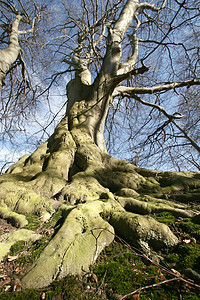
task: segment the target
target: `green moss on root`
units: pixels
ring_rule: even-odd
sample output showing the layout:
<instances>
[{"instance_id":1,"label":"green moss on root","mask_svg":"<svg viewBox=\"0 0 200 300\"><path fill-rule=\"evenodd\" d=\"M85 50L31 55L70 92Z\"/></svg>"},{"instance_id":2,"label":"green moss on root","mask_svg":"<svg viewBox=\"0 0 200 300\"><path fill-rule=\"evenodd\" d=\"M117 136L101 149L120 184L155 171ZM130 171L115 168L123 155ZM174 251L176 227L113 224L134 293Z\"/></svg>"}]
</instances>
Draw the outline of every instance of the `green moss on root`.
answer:
<instances>
[{"instance_id":1,"label":"green moss on root","mask_svg":"<svg viewBox=\"0 0 200 300\"><path fill-rule=\"evenodd\" d=\"M25 244L25 242L23 241L18 241L13 245L11 246L9 254L9 255L13 256L12 255L20 254L19 253L24 250Z\"/></svg>"}]
</instances>

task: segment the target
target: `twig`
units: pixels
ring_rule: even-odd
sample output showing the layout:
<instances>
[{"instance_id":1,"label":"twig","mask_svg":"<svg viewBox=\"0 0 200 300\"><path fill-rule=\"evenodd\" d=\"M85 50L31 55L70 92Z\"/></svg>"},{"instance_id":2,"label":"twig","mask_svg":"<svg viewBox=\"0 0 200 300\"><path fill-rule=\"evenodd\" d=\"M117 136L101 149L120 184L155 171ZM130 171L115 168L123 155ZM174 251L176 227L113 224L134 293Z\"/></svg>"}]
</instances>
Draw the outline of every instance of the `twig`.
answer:
<instances>
[{"instance_id":1,"label":"twig","mask_svg":"<svg viewBox=\"0 0 200 300\"><path fill-rule=\"evenodd\" d=\"M165 284L169 283L170 282L179 280L181 279L176 277L168 280L165 280L161 282L154 284L150 285L140 288L139 288L136 290L132 292L121 297L120 300L127 298L127 297L135 294L139 292L139 293L144 290L155 287Z\"/></svg>"},{"instance_id":2,"label":"twig","mask_svg":"<svg viewBox=\"0 0 200 300\"><path fill-rule=\"evenodd\" d=\"M137 255L142 257L148 261L152 264L159 268L159 269L172 276L174 276L174 278L167 280L164 281L157 284L153 285L138 289L137 291L141 289L142 290L146 288L148 288L156 286L172 281L179 280L192 286L196 288L200 289L200 285L195 284L192 280L188 279L189 280L184 279L184 278L163 266L158 264L146 255L140 250L135 247L131 246L124 240L120 237L116 235L116 234L112 232L107 228L94 228L96 229L100 229L105 230L112 234L113 235L128 249L133 253ZM133 294L129 294L125 296L128 296ZM132 292L135 293L135 292L136 291ZM120 298L123 299L125 298Z\"/></svg>"}]
</instances>

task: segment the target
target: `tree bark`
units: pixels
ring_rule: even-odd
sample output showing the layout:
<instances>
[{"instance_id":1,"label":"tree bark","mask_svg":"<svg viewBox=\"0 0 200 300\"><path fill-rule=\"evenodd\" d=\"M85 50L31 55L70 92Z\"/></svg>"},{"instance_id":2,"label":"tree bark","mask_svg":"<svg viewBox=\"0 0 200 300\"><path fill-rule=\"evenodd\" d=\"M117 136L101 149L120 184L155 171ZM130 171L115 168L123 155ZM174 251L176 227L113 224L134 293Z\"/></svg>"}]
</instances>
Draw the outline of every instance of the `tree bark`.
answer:
<instances>
[{"instance_id":1,"label":"tree bark","mask_svg":"<svg viewBox=\"0 0 200 300\"><path fill-rule=\"evenodd\" d=\"M56 279L60 279L70 274L81 274L89 269L90 264L94 263L100 252L113 241L115 233L142 250L146 254L155 258L156 254L150 248L156 250L162 248L174 246L178 243L178 239L167 225L157 222L152 216L158 212L166 211L180 217L194 217L198 212L193 210L188 204L184 204L184 191L186 184L190 192L191 199L195 199L197 191L200 187L199 173L195 172L157 172L138 168L126 162L115 159L111 157L97 145L94 136L96 128L91 129L91 120L98 121L96 114L101 117L98 105L92 107L95 98L91 97L91 102L84 99L73 100L71 95L72 106L69 104L66 115L56 128L52 136L33 153L23 157L15 164L9 168L5 174L1 176L0 191L0 214L4 219L11 220L16 227L18 239L23 239L23 234L22 228L27 226L26 214L38 214L43 221L47 222L58 209L62 209L64 220L61 227L35 261L28 273L22 279L22 286L28 288L38 288L46 286ZM37 236L33 237L34 232L28 230L26 234L28 240L41 238ZM80 87L84 89L86 94L92 88L81 83ZM75 95L69 87L74 85L73 80L68 87L68 94ZM181 195L181 202L173 202ZM3 258L6 253L1 254Z\"/></svg>"},{"instance_id":2,"label":"tree bark","mask_svg":"<svg viewBox=\"0 0 200 300\"><path fill-rule=\"evenodd\" d=\"M19 15L17 15L12 25L12 26L9 43L8 47L6 49L0 50L0 88L4 85L4 81L6 76L7 71L8 72L12 65L17 59L21 49L19 43L19 30L18 32L19 24L20 22L22 17Z\"/></svg>"}]
</instances>

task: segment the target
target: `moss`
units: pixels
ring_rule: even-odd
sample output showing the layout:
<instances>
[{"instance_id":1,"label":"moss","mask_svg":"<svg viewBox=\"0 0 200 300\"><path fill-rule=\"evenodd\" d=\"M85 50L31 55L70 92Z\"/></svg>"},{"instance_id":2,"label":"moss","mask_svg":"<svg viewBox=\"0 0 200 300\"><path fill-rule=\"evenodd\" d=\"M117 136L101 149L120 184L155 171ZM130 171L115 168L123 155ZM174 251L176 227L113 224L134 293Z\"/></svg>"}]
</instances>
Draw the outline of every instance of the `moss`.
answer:
<instances>
[{"instance_id":1,"label":"moss","mask_svg":"<svg viewBox=\"0 0 200 300\"><path fill-rule=\"evenodd\" d=\"M108 299L112 299L112 294L124 295L141 287L150 285L169 278L167 274L161 272L157 266L147 264L141 257L135 254L135 252L127 248L122 244L115 241L112 245L106 248L92 268L92 272L94 272L98 279L99 285L102 285L106 290ZM165 300L172 299L179 299L180 293L183 297L183 299L199 299L197 294L186 288L184 284L171 282L173 283L162 285L162 286L145 290L140 293L140 300L153 299L161 299ZM126 299L132 299L131 297Z\"/></svg>"},{"instance_id":2,"label":"moss","mask_svg":"<svg viewBox=\"0 0 200 300\"><path fill-rule=\"evenodd\" d=\"M107 168L109 169L104 169L100 171L98 171L98 179L101 184L105 187L109 188L111 192L115 193L120 190L118 189L128 188L136 191L140 189L140 184L144 182L146 180L136 173L127 172L119 171L112 171L114 170Z\"/></svg>"},{"instance_id":3,"label":"moss","mask_svg":"<svg viewBox=\"0 0 200 300\"><path fill-rule=\"evenodd\" d=\"M148 177L145 182L141 185L140 192L143 193L147 192L150 193L156 192L161 190L159 182L154 178L152 177Z\"/></svg>"},{"instance_id":4,"label":"moss","mask_svg":"<svg viewBox=\"0 0 200 300\"><path fill-rule=\"evenodd\" d=\"M137 214L126 212L113 212L109 221L115 229L117 234L133 244L142 248L147 254L150 250L149 245L155 249L160 249L164 247L170 247L177 244L179 239L175 236L172 232L167 225L160 223L153 218L148 215L144 216Z\"/></svg>"},{"instance_id":5,"label":"moss","mask_svg":"<svg viewBox=\"0 0 200 300\"><path fill-rule=\"evenodd\" d=\"M39 219L39 216L33 214L29 214L25 216L27 217L26 218L28 222L28 224L25 228L30 230L34 230L38 228L39 226L40 228L41 222Z\"/></svg>"},{"instance_id":6,"label":"moss","mask_svg":"<svg viewBox=\"0 0 200 300\"><path fill-rule=\"evenodd\" d=\"M200 248L198 244L191 243L189 244L182 244L178 245L176 249L175 249L179 256L179 260L178 265L183 269L190 268L194 268L200 270L200 266L199 266L198 262L200 259Z\"/></svg>"},{"instance_id":7,"label":"moss","mask_svg":"<svg viewBox=\"0 0 200 300\"><path fill-rule=\"evenodd\" d=\"M30 249L28 250L32 253L26 257L26 262L29 264L33 264L34 262L39 256L42 251L47 245L50 239L50 235L49 237L45 236L43 237L34 243Z\"/></svg>"},{"instance_id":8,"label":"moss","mask_svg":"<svg viewBox=\"0 0 200 300\"><path fill-rule=\"evenodd\" d=\"M158 221L167 225L171 225L175 222L176 218L174 215L168 212L160 212L162 213L153 214L152 217Z\"/></svg>"},{"instance_id":9,"label":"moss","mask_svg":"<svg viewBox=\"0 0 200 300\"><path fill-rule=\"evenodd\" d=\"M20 182L14 183L16 182L3 182L0 186L0 200L4 202L11 210L16 210L17 212L26 214L37 213L39 214L45 210L51 210L51 206L49 204L49 199L42 196L38 193L34 191L32 182L26 183Z\"/></svg>"},{"instance_id":10,"label":"moss","mask_svg":"<svg viewBox=\"0 0 200 300\"><path fill-rule=\"evenodd\" d=\"M175 262L175 264L179 262L179 257L177 253L170 253L165 256L167 262L172 263L174 264Z\"/></svg>"},{"instance_id":11,"label":"moss","mask_svg":"<svg viewBox=\"0 0 200 300\"><path fill-rule=\"evenodd\" d=\"M184 243L179 244L175 247L171 248L164 256L169 265L175 267L175 269L181 270L182 273L184 270L189 268L197 270L199 273L200 269L200 249L199 245L192 242L188 244Z\"/></svg>"},{"instance_id":12,"label":"moss","mask_svg":"<svg viewBox=\"0 0 200 300\"><path fill-rule=\"evenodd\" d=\"M41 298L41 293L35 290L23 290L25 291L10 293L3 293L0 295L0 299L3 300L22 300L26 299L33 300L40 300Z\"/></svg>"},{"instance_id":13,"label":"moss","mask_svg":"<svg viewBox=\"0 0 200 300\"><path fill-rule=\"evenodd\" d=\"M130 197L137 198L139 195L135 190L127 188L123 188L118 191L116 193L117 196L128 197Z\"/></svg>"},{"instance_id":14,"label":"moss","mask_svg":"<svg viewBox=\"0 0 200 300\"><path fill-rule=\"evenodd\" d=\"M43 291L39 291L30 289L26 289L19 292L1 293L0 295L0 299L3 300L15 300L13 299L20 300L28 299L33 300L37 300L42 299L42 295L45 295L45 300L67 299L74 300L80 299L81 300L99 300L103 299L97 295L95 295L94 288L90 289L88 288L90 283L86 281L82 280L78 277L69 275L65 279L61 280L55 280L54 282L47 290L43 289Z\"/></svg>"},{"instance_id":15,"label":"moss","mask_svg":"<svg viewBox=\"0 0 200 300\"><path fill-rule=\"evenodd\" d=\"M134 199L135 198L127 197L116 197L117 200L123 208L127 211L144 215L150 213L150 209L147 202Z\"/></svg>"},{"instance_id":16,"label":"moss","mask_svg":"<svg viewBox=\"0 0 200 300\"><path fill-rule=\"evenodd\" d=\"M183 231L191 235L197 239L198 240L200 240L200 224L196 224L196 223L191 220L193 219L187 218L185 219L183 219L179 224L179 228Z\"/></svg>"},{"instance_id":17,"label":"moss","mask_svg":"<svg viewBox=\"0 0 200 300\"><path fill-rule=\"evenodd\" d=\"M70 185L66 185L58 195L59 200L63 200L63 198L72 205L89 201L96 200L103 197L104 199L108 199L110 194L111 194L108 189L103 187L94 176L94 170L89 169L85 172L80 172L72 177L72 181Z\"/></svg>"},{"instance_id":18,"label":"moss","mask_svg":"<svg viewBox=\"0 0 200 300\"><path fill-rule=\"evenodd\" d=\"M92 299L96 300L97 299L101 300L100 299L102 298L97 296L99 295L95 295L94 290L89 288L90 286L87 281L81 280L81 278L77 276L68 275L65 279L58 281L57 279L51 286L51 291L47 293L47 299L54 299L60 295L62 295L62 299L75 299L73 300L80 299Z\"/></svg>"},{"instance_id":19,"label":"moss","mask_svg":"<svg viewBox=\"0 0 200 300\"><path fill-rule=\"evenodd\" d=\"M31 264L38 258L40 254L48 244L52 237L52 234L55 234L59 229L63 221L62 220L63 216L61 215L63 214L61 210L57 210L53 215L51 219L50 219L48 223L42 223L38 216L32 215L27 215L27 220L28 218L29 224L26 226L29 228L36 229L40 228L40 230L44 232L47 230L48 234L43 236L43 237L31 245L28 246L28 251L30 254L25 257L26 263ZM50 230L53 229L52 231Z\"/></svg>"},{"instance_id":20,"label":"moss","mask_svg":"<svg viewBox=\"0 0 200 300\"><path fill-rule=\"evenodd\" d=\"M38 216L32 215L27 215L27 218L29 222L26 229L40 229L40 232L43 232L44 236L40 239L36 241L27 241L25 242L21 240L14 243L13 242L8 245L7 254L9 250L9 255L15 255L23 251L25 251L26 255L20 255L20 256L17 260L18 263L22 266L30 267L39 256L41 252L42 252L49 242L54 234L57 232L60 227L62 223L62 211L58 210L53 216L49 222L47 223L43 223L40 221Z\"/></svg>"},{"instance_id":21,"label":"moss","mask_svg":"<svg viewBox=\"0 0 200 300\"><path fill-rule=\"evenodd\" d=\"M92 266L89 273L85 273L83 277L69 275L65 278L61 280L56 280L47 288L43 288L41 291L25 289L17 293L0 293L0 299L16 299L20 300L25 299L35 300L40 299L43 294L45 294L45 299L65 299L74 300L78 299L83 300L90 300L113 299L113 294L124 295L137 289L138 288L157 283L166 279L170 279L171 277L161 271L157 266L149 264L134 252L131 248L127 248L121 243L115 241L103 251L99 257L95 265ZM140 300L154 299L158 300L179 299L179 295L182 295L183 299L188 299L195 300L199 299L198 291L196 292L183 283L179 282L172 282L169 284L164 284L159 287L152 288L145 290L140 293ZM93 278L93 274L97 281L92 280Z\"/></svg>"},{"instance_id":22,"label":"moss","mask_svg":"<svg viewBox=\"0 0 200 300\"><path fill-rule=\"evenodd\" d=\"M48 228L46 229L54 228L54 231L56 231L56 233L61 226L64 221L65 217L65 213L67 212L60 210L62 209L58 209L52 216L50 220L46 223L43 224L43 228Z\"/></svg>"},{"instance_id":23,"label":"moss","mask_svg":"<svg viewBox=\"0 0 200 300\"><path fill-rule=\"evenodd\" d=\"M25 242L23 241L18 241L13 245L11 246L9 254L11 255L15 255L19 253L24 250Z\"/></svg>"},{"instance_id":24,"label":"moss","mask_svg":"<svg viewBox=\"0 0 200 300\"><path fill-rule=\"evenodd\" d=\"M5 255L10 251L11 246L15 244L18 241L32 241L32 242L37 240L41 237L40 236L39 234L35 234L33 231L25 229L20 229L11 233L10 235L6 235L6 234L1 236L0 251L0 260L2 260Z\"/></svg>"},{"instance_id":25,"label":"moss","mask_svg":"<svg viewBox=\"0 0 200 300\"><path fill-rule=\"evenodd\" d=\"M125 292L123 291L130 292L133 286L133 281L138 287L144 281L144 277L145 273L143 269L144 265L140 257L134 256L132 252L127 249L124 249L120 243L116 243L105 249L104 255L98 259L97 263L92 269L99 279L100 283L105 276L105 282L108 287L108 290L113 290L111 292L121 294Z\"/></svg>"}]
</instances>

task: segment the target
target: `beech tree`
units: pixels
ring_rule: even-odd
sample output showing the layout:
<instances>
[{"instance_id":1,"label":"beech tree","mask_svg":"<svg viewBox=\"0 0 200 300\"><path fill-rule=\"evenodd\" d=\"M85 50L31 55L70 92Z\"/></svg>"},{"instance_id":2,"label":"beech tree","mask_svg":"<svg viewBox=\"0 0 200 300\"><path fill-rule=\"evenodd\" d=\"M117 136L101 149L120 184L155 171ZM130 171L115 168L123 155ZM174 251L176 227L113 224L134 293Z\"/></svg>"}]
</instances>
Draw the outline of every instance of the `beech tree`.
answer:
<instances>
[{"instance_id":1,"label":"beech tree","mask_svg":"<svg viewBox=\"0 0 200 300\"><path fill-rule=\"evenodd\" d=\"M183 116L182 112L173 111L173 95L171 106L162 107L162 96L166 97L168 91L176 94L200 85L198 76L199 66L199 48L175 41L171 33L175 32L180 39L186 37L178 31L183 25L188 31L192 21L194 25L199 15L198 1L169 1L143 2L136 0L99 2L82 0L70 5L67 1L63 3L66 20L61 24L55 23L51 30L46 30L48 40L43 42L42 48L48 47L53 50L48 53L55 72L58 58L62 65L43 86L38 95L44 94L61 75L70 73L72 77L67 84L66 91L67 102L66 113L55 129L53 134L30 155L24 155L1 176L0 187L0 214L2 218L12 221L16 229L3 244L0 254L2 259L16 240L36 240L41 236L26 228L28 222L25 215L32 214L40 215L41 221L48 222L54 213L59 209L63 211L63 222L61 228L54 235L26 275L22 279L22 287L45 287L56 279L60 279L70 274L80 274L88 269L103 249L113 241L115 233L139 247L148 255L158 259L155 251L163 247L170 247L178 244L178 239L168 226L155 220L152 215L162 211L170 212L176 216L185 217L194 217L199 214L199 207L196 201L200 193L200 173L195 171L181 172L172 172L156 171L140 168L124 160L115 159L108 154L104 135L105 125L111 107L115 111L124 98L130 105L132 101L143 105L144 113L148 106L154 111L158 111L158 117L166 119L157 127L154 136L161 131L165 132L165 127L169 125L179 130L190 145L199 153L200 149L197 143L178 122ZM36 8L35 16L26 23L27 29L20 31L23 21L23 13L14 6L14 2L8 1L14 17L10 30L8 47L1 50L0 65L0 74L1 90L11 69L16 67L16 62L23 60L23 53L19 35L33 34L39 16L38 6L32 1ZM170 48L177 47L183 51L189 62L190 69L182 75L177 69L172 75L168 73L178 58ZM151 55L157 52L157 48L163 50L163 57L157 57L160 72L156 77L152 74L158 71ZM157 101L151 101L148 95L157 97ZM154 64L156 70L152 70L150 63ZM165 78L172 79L165 83ZM169 59L170 67L166 64ZM57 35L51 36L54 31ZM168 53L167 59L165 49Z\"/></svg>"}]
</instances>

